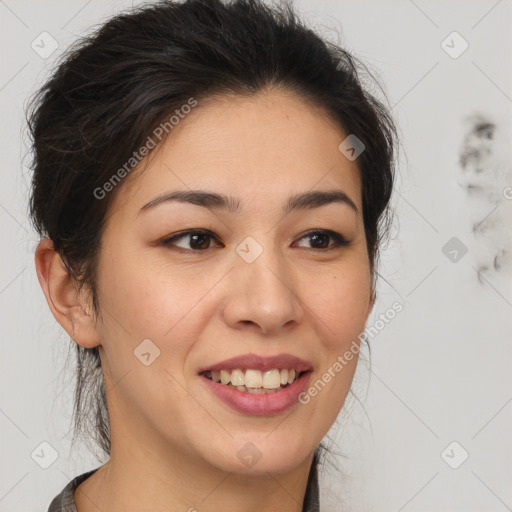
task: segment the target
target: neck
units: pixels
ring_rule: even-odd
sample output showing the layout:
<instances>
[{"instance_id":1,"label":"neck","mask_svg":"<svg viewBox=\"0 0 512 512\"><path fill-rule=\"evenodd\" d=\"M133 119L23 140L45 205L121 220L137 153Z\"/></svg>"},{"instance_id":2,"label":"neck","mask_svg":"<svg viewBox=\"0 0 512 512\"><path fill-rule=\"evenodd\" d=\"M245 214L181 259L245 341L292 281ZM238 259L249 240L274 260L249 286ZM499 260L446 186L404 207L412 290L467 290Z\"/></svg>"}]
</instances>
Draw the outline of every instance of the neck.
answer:
<instances>
[{"instance_id":1,"label":"neck","mask_svg":"<svg viewBox=\"0 0 512 512\"><path fill-rule=\"evenodd\" d=\"M111 512L119 512L127 510L178 512L218 512L219 508L225 512L239 511L254 512L277 510L284 512L302 512L308 477L314 453L310 454L300 465L285 473L273 474L266 472L259 474L228 472L212 466L207 462L181 450L179 446L170 447L168 443L141 443L139 439L134 439L126 429L118 437L112 436L112 451L109 461L78 487L75 493L75 501L80 512L95 512L99 509Z\"/></svg>"}]
</instances>

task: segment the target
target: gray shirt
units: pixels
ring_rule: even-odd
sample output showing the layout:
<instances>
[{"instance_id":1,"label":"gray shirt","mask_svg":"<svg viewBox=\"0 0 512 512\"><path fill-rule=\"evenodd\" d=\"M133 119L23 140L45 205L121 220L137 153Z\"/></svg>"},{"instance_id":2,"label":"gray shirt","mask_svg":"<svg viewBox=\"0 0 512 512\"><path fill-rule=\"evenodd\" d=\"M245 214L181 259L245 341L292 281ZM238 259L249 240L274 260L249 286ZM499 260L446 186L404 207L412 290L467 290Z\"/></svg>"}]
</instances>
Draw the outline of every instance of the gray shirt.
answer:
<instances>
[{"instance_id":1,"label":"gray shirt","mask_svg":"<svg viewBox=\"0 0 512 512\"><path fill-rule=\"evenodd\" d=\"M99 468L89 471L78 476L69 482L66 486L52 501L47 512L77 512L73 494L76 488Z\"/></svg>"}]
</instances>

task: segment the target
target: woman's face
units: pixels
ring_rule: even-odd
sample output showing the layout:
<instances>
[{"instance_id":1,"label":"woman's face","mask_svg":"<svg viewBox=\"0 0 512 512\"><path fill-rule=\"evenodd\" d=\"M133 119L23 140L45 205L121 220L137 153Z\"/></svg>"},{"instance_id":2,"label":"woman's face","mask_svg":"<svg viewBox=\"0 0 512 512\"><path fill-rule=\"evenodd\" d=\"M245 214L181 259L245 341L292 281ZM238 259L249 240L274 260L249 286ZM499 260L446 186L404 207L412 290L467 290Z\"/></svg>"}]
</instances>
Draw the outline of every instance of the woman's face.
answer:
<instances>
[{"instance_id":1,"label":"woman's face","mask_svg":"<svg viewBox=\"0 0 512 512\"><path fill-rule=\"evenodd\" d=\"M273 90L248 98L226 96L197 106L174 129L140 175L127 178L110 206L98 264L97 285L101 316L96 323L109 403L113 454L117 451L136 452L137 439L149 454L211 465L224 471L244 473L287 472L308 458L333 423L346 398L356 366L357 356L340 368L335 364L362 332L371 307L371 279L362 214L361 184L357 162L348 160L337 148L347 136L322 112L287 91ZM210 196L206 205L180 200L162 199L175 192L197 192L233 197L232 209ZM287 374L271 370L299 370L301 377L294 384L272 393L262 393L261 385L274 389ZM294 196L319 192L343 192L337 201L290 201ZM243 381L252 393L207 378ZM310 397L307 392L330 368L330 374ZM326 230L339 234L350 243L344 246L328 233L311 233Z\"/></svg>"}]
</instances>

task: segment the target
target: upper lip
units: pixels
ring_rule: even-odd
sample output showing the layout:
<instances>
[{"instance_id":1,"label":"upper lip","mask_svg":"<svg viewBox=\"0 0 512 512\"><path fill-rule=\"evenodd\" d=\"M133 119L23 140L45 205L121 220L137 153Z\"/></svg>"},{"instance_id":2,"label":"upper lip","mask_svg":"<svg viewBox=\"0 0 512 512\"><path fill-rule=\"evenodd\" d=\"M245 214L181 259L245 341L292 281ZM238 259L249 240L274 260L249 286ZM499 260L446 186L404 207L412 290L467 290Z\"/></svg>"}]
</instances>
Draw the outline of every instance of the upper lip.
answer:
<instances>
[{"instance_id":1,"label":"upper lip","mask_svg":"<svg viewBox=\"0 0 512 512\"><path fill-rule=\"evenodd\" d=\"M247 354L238 356L201 368L198 373L202 373L208 371L215 371L239 369L257 369L261 371L265 371L275 369L294 369L298 371L309 371L313 368L309 362L299 358L290 354L280 354L272 356L262 356L255 354Z\"/></svg>"}]
</instances>

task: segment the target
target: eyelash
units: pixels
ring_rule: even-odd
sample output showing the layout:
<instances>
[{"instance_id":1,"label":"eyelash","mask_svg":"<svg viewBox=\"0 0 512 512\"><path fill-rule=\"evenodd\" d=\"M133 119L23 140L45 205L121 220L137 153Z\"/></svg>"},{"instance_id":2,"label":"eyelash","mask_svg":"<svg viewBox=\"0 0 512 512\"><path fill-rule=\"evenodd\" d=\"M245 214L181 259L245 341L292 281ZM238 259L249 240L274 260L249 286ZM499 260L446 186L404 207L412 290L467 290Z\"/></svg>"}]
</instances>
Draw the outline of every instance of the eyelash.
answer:
<instances>
[{"instance_id":1,"label":"eyelash","mask_svg":"<svg viewBox=\"0 0 512 512\"><path fill-rule=\"evenodd\" d=\"M331 250L336 248L349 246L351 242L345 239L341 234L331 230L312 230L303 235L299 240L316 235L328 235L335 243L326 248L314 249L316 248L309 248L309 249L323 252ZM206 235L218 241L218 239L211 231L198 229L184 231L171 237L165 239L160 242L162 246L171 246L173 242L174 242L188 236L197 234L202 235ZM204 252L213 247L208 247L205 249L200 250L192 249L185 249L181 247L175 247L175 249L189 253L192 252L196 253L200 252Z\"/></svg>"}]
</instances>

